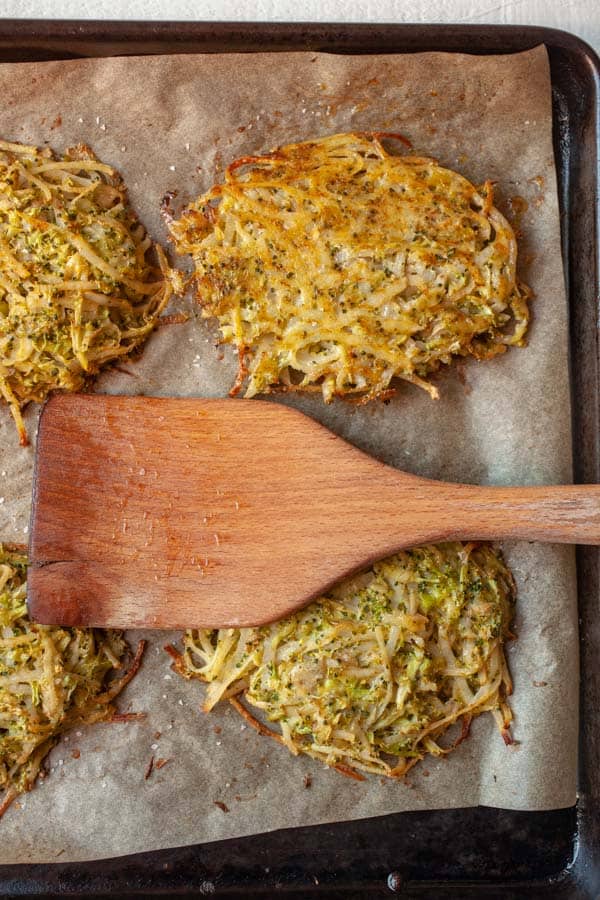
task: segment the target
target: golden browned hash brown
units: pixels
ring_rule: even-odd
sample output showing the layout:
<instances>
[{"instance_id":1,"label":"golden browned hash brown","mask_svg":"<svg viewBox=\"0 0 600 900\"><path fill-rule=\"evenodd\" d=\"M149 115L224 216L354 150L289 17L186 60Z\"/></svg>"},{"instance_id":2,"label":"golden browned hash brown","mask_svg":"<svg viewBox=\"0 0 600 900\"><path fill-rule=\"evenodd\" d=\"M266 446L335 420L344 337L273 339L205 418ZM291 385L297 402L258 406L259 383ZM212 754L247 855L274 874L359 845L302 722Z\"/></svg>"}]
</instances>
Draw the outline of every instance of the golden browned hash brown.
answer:
<instances>
[{"instance_id":1,"label":"golden browned hash brown","mask_svg":"<svg viewBox=\"0 0 600 900\"><path fill-rule=\"evenodd\" d=\"M107 363L124 358L147 340L172 292L172 276L162 249L153 243L129 206L124 182L111 166L99 162L88 148L80 144L59 157L49 150L0 141L0 395L9 405L23 444L28 442L20 410L31 401L43 401L51 390L78 390Z\"/></svg>"},{"instance_id":2,"label":"golden browned hash brown","mask_svg":"<svg viewBox=\"0 0 600 900\"><path fill-rule=\"evenodd\" d=\"M391 379L400 378L418 384L435 397L438 391L426 378L454 356L494 357L511 345L523 345L528 322L529 289L516 279L517 247L513 230L493 204L492 183L475 188L467 179L426 157L389 155L379 133L340 134L286 146L266 155L239 159L227 168L225 179L191 204L169 227L177 252L193 256L198 299L205 317L217 317L224 341L235 345L239 355L239 373L232 395L244 385L247 398L273 389L321 391L326 402L336 395L355 394L364 400L389 395Z\"/></svg>"},{"instance_id":3,"label":"golden browned hash brown","mask_svg":"<svg viewBox=\"0 0 600 900\"><path fill-rule=\"evenodd\" d=\"M467 734L473 717L490 710L506 743L512 743L509 731L512 715L507 699L512 687L503 648L514 612L515 590L514 580L500 553L489 545L450 543L407 550L375 565L362 575L344 581L333 591L292 616L260 628L193 630L185 634L183 655L169 646L176 670L186 678L198 678L208 683L203 707L207 711L226 698L258 731L272 735L294 754L305 753L350 776L362 779L361 771L399 778L428 754L440 756L450 753ZM276 724L275 732L255 716Z\"/></svg>"},{"instance_id":4,"label":"golden browned hash brown","mask_svg":"<svg viewBox=\"0 0 600 900\"><path fill-rule=\"evenodd\" d=\"M0 544L0 793L0 817L20 793L31 790L40 772L44 759L63 733L80 726L116 718L113 701L135 674L140 664L144 642L140 642L135 658L125 666L130 650L120 632L38 625L28 618L26 603L26 577L27 559L23 548Z\"/></svg>"}]
</instances>

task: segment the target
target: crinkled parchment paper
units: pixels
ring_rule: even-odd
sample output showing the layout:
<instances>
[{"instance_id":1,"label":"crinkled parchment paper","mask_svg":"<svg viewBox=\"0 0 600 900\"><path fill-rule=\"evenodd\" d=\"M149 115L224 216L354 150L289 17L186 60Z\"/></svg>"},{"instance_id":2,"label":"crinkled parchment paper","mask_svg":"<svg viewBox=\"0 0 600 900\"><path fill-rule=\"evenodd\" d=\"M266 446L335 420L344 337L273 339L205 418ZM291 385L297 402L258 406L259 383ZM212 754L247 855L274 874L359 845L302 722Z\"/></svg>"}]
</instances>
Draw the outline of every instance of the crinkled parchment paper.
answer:
<instances>
[{"instance_id":1,"label":"crinkled parchment paper","mask_svg":"<svg viewBox=\"0 0 600 900\"><path fill-rule=\"evenodd\" d=\"M437 54L352 56L305 53L125 58L0 66L0 135L8 140L50 144L57 149L82 141L123 172L135 207L156 238L166 240L158 205L166 189L179 189L181 201L207 188L234 157L317 135L352 129L400 131L412 141L416 152L433 155L478 183L488 177L497 183L498 204L521 229L521 275L536 291L529 347L485 363L468 363L438 377L439 403L411 385L402 386L391 403L358 408L338 401L327 407L314 397L288 400L358 445L394 465L421 475L488 484L568 483L571 476L567 327L551 129L550 82L545 49L494 57ZM573 549L521 543L504 547L518 581L517 641L508 650L514 681L515 747L505 747L489 715L475 721L471 738L446 760L426 760L403 783L349 780L304 757L297 758L250 730L229 706L207 717L199 711L203 687L172 675L163 645L178 635L152 634L144 666L122 700L122 708L148 712L146 721L98 726L61 742L50 758L51 775L1 820L0 862L83 860L249 834L284 827L412 810L483 804L518 809L562 808L575 802L578 671ZM236 371L232 356L218 352L210 326L194 316L187 324L162 327L150 341L141 360L100 378L99 390L158 395L225 396ZM0 408L0 538L24 540L28 521L33 450L20 448L7 409ZM152 755L170 762L145 780L144 773ZM35 430L36 411L26 415L31 434ZM302 784L306 773L313 777L310 790Z\"/></svg>"}]
</instances>

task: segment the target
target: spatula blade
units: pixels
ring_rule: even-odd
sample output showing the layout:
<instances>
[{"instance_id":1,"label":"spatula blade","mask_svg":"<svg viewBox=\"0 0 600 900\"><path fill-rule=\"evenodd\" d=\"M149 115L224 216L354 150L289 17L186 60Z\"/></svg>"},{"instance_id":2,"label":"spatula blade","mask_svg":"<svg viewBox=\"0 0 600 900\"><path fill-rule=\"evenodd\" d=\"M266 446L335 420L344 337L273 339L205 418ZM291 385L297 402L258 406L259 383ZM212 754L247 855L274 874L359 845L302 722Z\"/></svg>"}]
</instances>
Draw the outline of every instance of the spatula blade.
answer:
<instances>
[{"instance_id":1,"label":"spatula blade","mask_svg":"<svg viewBox=\"0 0 600 900\"><path fill-rule=\"evenodd\" d=\"M278 404L261 401L138 398L97 395L59 395L49 401L43 411L39 428L30 547L29 610L37 621L53 624L167 628L251 625L273 620L298 607L298 596L308 599L355 566L357 550L364 559L382 549L377 534L364 535L360 545L360 521L349 527L348 503L358 515L368 474L388 468L351 447L302 414Z\"/></svg>"}]
</instances>

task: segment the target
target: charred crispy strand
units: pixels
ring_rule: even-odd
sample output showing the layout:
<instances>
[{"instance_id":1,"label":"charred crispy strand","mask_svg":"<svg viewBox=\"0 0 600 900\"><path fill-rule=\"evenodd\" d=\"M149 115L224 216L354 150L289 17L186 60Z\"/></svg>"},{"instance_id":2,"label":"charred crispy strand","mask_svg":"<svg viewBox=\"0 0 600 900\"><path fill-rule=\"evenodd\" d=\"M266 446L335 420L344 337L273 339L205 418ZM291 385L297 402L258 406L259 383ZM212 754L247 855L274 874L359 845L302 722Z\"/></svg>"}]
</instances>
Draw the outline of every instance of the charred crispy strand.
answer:
<instances>
[{"instance_id":1,"label":"charred crispy strand","mask_svg":"<svg viewBox=\"0 0 600 900\"><path fill-rule=\"evenodd\" d=\"M246 709L240 701L234 697L229 699L229 701L236 710L250 725L255 730L261 735L271 737L280 743L284 743L280 735L276 732L269 728L253 716L248 709Z\"/></svg>"},{"instance_id":2,"label":"charred crispy strand","mask_svg":"<svg viewBox=\"0 0 600 900\"><path fill-rule=\"evenodd\" d=\"M155 759L154 755L151 757L144 774L144 779L147 780L149 779L152 773L154 766L154 759Z\"/></svg>"},{"instance_id":3,"label":"charred crispy strand","mask_svg":"<svg viewBox=\"0 0 600 900\"><path fill-rule=\"evenodd\" d=\"M38 625L28 619L26 604L26 556L22 549L0 544L0 787L5 792L0 802L0 817L18 794L31 789L41 771L44 758L63 733L76 727L102 721L126 721L140 714L116 714L112 702L139 669L145 642L140 641L135 656L126 672L116 680L108 680L122 668L131 651L120 632Z\"/></svg>"},{"instance_id":4,"label":"charred crispy strand","mask_svg":"<svg viewBox=\"0 0 600 900\"><path fill-rule=\"evenodd\" d=\"M388 396L394 377L411 382L438 397L427 377L456 356L493 357L513 345L524 345L530 290L516 279L517 246L513 229L493 205L492 182L479 187L426 157L390 155L381 143L386 139L403 140L400 135L375 132L337 135L282 147L268 155L243 157L230 165L224 180L167 223L178 253L193 256L198 298L204 317L217 317L224 341L236 345L240 365L232 395L244 388L246 397L273 390L305 391L316 387L328 402L333 396L354 394L366 400Z\"/></svg>"},{"instance_id":5,"label":"charred crispy strand","mask_svg":"<svg viewBox=\"0 0 600 900\"><path fill-rule=\"evenodd\" d=\"M206 712L226 698L253 728L285 745L291 752L311 755L350 777L362 779L361 771L401 779L424 755L445 756L467 738L473 717L491 710L504 740L510 741L511 712L506 699L512 688L503 650L513 612L515 583L499 552L486 544L450 544L425 546L400 553L356 577L343 582L329 594L287 619L258 628L187 631L182 655L174 651L176 670L185 677L196 677L208 683L204 706ZM275 733L248 710L250 706L279 728Z\"/></svg>"},{"instance_id":6,"label":"charred crispy strand","mask_svg":"<svg viewBox=\"0 0 600 900\"><path fill-rule=\"evenodd\" d=\"M189 677L186 672L182 654L177 651L176 648L171 645L165 645L163 649L169 654L174 661L172 665L173 670L184 677Z\"/></svg>"},{"instance_id":7,"label":"charred crispy strand","mask_svg":"<svg viewBox=\"0 0 600 900\"><path fill-rule=\"evenodd\" d=\"M138 643L135 655L126 673L119 679L111 684L107 691L97 697L96 699L98 703L107 703L112 701L124 688L132 679L139 669L147 642L141 639ZM98 634L103 634L98 629Z\"/></svg>"},{"instance_id":8,"label":"charred crispy strand","mask_svg":"<svg viewBox=\"0 0 600 900\"><path fill-rule=\"evenodd\" d=\"M147 719L147 713L141 712L117 713L116 711L108 721L115 723L122 723L134 721L143 721Z\"/></svg>"},{"instance_id":9,"label":"charred crispy strand","mask_svg":"<svg viewBox=\"0 0 600 900\"><path fill-rule=\"evenodd\" d=\"M105 365L128 356L147 339L177 282L160 246L154 245L128 204L125 186L116 170L99 162L83 144L68 150L64 157L55 157L50 150L0 142L0 395L9 405L23 444L28 442L20 411L30 401L42 402L51 390L78 390Z\"/></svg>"},{"instance_id":10,"label":"charred crispy strand","mask_svg":"<svg viewBox=\"0 0 600 900\"><path fill-rule=\"evenodd\" d=\"M354 780L361 781L366 780L364 776L351 767L346 765L341 764L337 764L332 766L337 772L345 776Z\"/></svg>"},{"instance_id":11,"label":"charred crispy strand","mask_svg":"<svg viewBox=\"0 0 600 900\"><path fill-rule=\"evenodd\" d=\"M160 328L161 327L177 324L185 324L189 319L189 315L185 313L176 313L162 316L157 323Z\"/></svg>"}]
</instances>

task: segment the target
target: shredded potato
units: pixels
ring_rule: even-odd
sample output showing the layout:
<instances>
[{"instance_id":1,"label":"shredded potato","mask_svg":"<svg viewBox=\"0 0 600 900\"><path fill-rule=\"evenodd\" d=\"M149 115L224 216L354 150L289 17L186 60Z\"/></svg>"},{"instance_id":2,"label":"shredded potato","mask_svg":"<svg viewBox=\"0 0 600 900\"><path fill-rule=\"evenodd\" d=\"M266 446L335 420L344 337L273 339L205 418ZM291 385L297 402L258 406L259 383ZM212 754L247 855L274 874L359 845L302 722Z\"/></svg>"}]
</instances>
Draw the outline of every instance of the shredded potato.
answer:
<instances>
[{"instance_id":1,"label":"shredded potato","mask_svg":"<svg viewBox=\"0 0 600 900\"><path fill-rule=\"evenodd\" d=\"M399 778L427 754L446 755L467 735L472 717L491 710L505 742L511 743L509 728L512 715L506 699L513 689L503 650L513 612L515 592L513 578L498 552L486 545L451 543L408 550L377 564L363 575L344 581L329 594L296 614L267 627L186 632L183 655L168 647L175 660L174 668L183 676L208 682L204 710L209 710L226 698L260 731L272 734L294 754L306 753L350 776L360 777L360 771ZM460 720L463 729L453 741L441 742L448 729ZM251 715L250 706L279 727L275 733Z\"/></svg>"},{"instance_id":2,"label":"shredded potato","mask_svg":"<svg viewBox=\"0 0 600 900\"><path fill-rule=\"evenodd\" d=\"M23 445L28 441L20 410L30 401L43 401L52 389L78 390L106 364L124 357L141 345L150 334L176 283L161 248L153 243L127 204L126 189L115 169L98 161L87 147L79 145L58 159L51 151L0 141L0 394L9 405ZM154 249L158 267L148 260Z\"/></svg>"},{"instance_id":3,"label":"shredded potato","mask_svg":"<svg viewBox=\"0 0 600 900\"><path fill-rule=\"evenodd\" d=\"M19 793L31 790L40 771L44 758L63 733L75 727L112 719L115 713L112 702L137 671L143 649L142 641L131 665L119 679L108 681L110 675L121 669L130 649L119 632L37 625L28 619L26 605L26 557L23 552L0 544L0 788L4 793L0 800L0 816L4 813Z\"/></svg>"},{"instance_id":4,"label":"shredded potato","mask_svg":"<svg viewBox=\"0 0 600 900\"><path fill-rule=\"evenodd\" d=\"M437 390L426 378L457 355L487 359L525 341L530 290L516 279L517 246L513 229L494 206L491 181L477 188L460 175L427 158L389 155L381 144L385 134L341 134L282 147L266 156L242 158L229 166L224 179L168 223L178 253L193 256L198 298L204 317L217 317L224 341L237 346L240 370L232 394L238 393L246 380L245 397L272 390L318 390L327 402L335 395L357 394L364 401L389 395L393 377L413 382L437 398Z\"/></svg>"}]
</instances>

